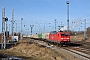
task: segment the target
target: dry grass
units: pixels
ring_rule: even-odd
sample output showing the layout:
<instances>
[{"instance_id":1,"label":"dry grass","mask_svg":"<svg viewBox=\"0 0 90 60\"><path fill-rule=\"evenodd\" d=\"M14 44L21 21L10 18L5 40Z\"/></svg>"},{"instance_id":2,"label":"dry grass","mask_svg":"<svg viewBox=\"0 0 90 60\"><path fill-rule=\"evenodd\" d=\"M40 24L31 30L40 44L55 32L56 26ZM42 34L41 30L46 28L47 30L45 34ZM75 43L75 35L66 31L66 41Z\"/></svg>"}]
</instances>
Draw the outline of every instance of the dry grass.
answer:
<instances>
[{"instance_id":1,"label":"dry grass","mask_svg":"<svg viewBox=\"0 0 90 60\"><path fill-rule=\"evenodd\" d=\"M28 41L24 40L20 40L19 42L21 43L16 46L12 48L5 50L0 51L0 52L5 53L5 54L19 57L29 60L56 60L54 59L59 60L64 60L62 58L55 53L50 49L46 47L44 47L38 44L34 43L29 44L25 43Z\"/></svg>"}]
</instances>

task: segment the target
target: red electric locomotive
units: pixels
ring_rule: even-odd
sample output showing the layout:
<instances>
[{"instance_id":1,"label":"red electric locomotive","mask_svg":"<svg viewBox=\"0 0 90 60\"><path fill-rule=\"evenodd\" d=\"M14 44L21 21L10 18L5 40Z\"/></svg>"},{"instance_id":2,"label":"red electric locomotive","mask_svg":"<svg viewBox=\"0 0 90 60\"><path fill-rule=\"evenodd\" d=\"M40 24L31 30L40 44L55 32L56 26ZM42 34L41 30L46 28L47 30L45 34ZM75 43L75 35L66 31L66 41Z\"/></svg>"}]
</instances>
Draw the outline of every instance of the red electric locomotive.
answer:
<instances>
[{"instance_id":1,"label":"red electric locomotive","mask_svg":"<svg viewBox=\"0 0 90 60\"><path fill-rule=\"evenodd\" d=\"M58 43L59 44L68 44L70 41L70 33L69 32L57 31L59 32L54 31L50 33L49 36L49 41Z\"/></svg>"}]
</instances>

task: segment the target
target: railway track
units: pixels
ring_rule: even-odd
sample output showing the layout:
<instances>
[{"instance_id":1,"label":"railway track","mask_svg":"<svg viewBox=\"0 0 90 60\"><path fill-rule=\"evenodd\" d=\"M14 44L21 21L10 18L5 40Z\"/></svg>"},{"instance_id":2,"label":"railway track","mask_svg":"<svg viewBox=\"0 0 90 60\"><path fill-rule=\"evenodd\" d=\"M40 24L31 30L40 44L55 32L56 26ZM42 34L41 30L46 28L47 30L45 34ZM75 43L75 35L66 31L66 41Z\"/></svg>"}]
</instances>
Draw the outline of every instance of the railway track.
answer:
<instances>
[{"instance_id":1,"label":"railway track","mask_svg":"<svg viewBox=\"0 0 90 60\"><path fill-rule=\"evenodd\" d=\"M79 58L83 58L83 60L90 60L90 54L86 52L88 50L82 50L84 51L80 50L83 49L79 47L77 48L73 48L75 47L71 48L62 48L70 52L74 55L75 55Z\"/></svg>"},{"instance_id":2,"label":"railway track","mask_svg":"<svg viewBox=\"0 0 90 60\"><path fill-rule=\"evenodd\" d=\"M39 40L35 39L37 40L33 39L34 41L35 42L41 45L48 47L52 49L58 49L65 50L65 51L70 53L76 57L80 58L82 60L90 60L90 48L87 48L89 43L87 44L86 42L84 45L78 44L74 44L70 45L72 44L64 46L60 46L58 45L57 47L57 44L48 43L48 42L43 40ZM65 58L65 60L69 60L67 59ZM75 45L76 45L76 46L75 47Z\"/></svg>"}]
</instances>

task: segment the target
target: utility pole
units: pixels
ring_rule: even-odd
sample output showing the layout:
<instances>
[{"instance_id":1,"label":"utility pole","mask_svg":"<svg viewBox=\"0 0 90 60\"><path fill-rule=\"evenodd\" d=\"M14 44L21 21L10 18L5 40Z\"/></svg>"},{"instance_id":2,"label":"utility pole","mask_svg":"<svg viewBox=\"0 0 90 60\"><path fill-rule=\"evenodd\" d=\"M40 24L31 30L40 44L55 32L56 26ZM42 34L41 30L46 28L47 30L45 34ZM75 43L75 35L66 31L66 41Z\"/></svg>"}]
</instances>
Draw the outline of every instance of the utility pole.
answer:
<instances>
[{"instance_id":1,"label":"utility pole","mask_svg":"<svg viewBox=\"0 0 90 60\"><path fill-rule=\"evenodd\" d=\"M12 37L13 35L12 39L13 41L14 37L14 8L12 11L12 22L11 20L12 24Z\"/></svg>"},{"instance_id":2,"label":"utility pole","mask_svg":"<svg viewBox=\"0 0 90 60\"><path fill-rule=\"evenodd\" d=\"M80 29L79 27L79 32L78 32L80 35Z\"/></svg>"},{"instance_id":3,"label":"utility pole","mask_svg":"<svg viewBox=\"0 0 90 60\"><path fill-rule=\"evenodd\" d=\"M86 19L84 19L84 41L86 38Z\"/></svg>"},{"instance_id":4,"label":"utility pole","mask_svg":"<svg viewBox=\"0 0 90 60\"><path fill-rule=\"evenodd\" d=\"M61 25L62 27L62 23L61 21Z\"/></svg>"},{"instance_id":5,"label":"utility pole","mask_svg":"<svg viewBox=\"0 0 90 60\"><path fill-rule=\"evenodd\" d=\"M7 23L8 19L7 16L5 22L6 20L6 33L7 31L8 30ZM7 35L8 34L6 34L6 35Z\"/></svg>"},{"instance_id":6,"label":"utility pole","mask_svg":"<svg viewBox=\"0 0 90 60\"><path fill-rule=\"evenodd\" d=\"M63 26L64 27L62 24L62 23L61 21L61 26L57 26L59 27L59 32ZM62 31L63 31L63 30L62 29Z\"/></svg>"},{"instance_id":7,"label":"utility pole","mask_svg":"<svg viewBox=\"0 0 90 60\"><path fill-rule=\"evenodd\" d=\"M9 25L9 35L10 33L10 23Z\"/></svg>"},{"instance_id":8,"label":"utility pole","mask_svg":"<svg viewBox=\"0 0 90 60\"><path fill-rule=\"evenodd\" d=\"M17 22L16 24L16 34L17 32Z\"/></svg>"},{"instance_id":9,"label":"utility pole","mask_svg":"<svg viewBox=\"0 0 90 60\"><path fill-rule=\"evenodd\" d=\"M18 28L18 32L20 32L20 25ZM20 38L21 38L21 37L20 36Z\"/></svg>"},{"instance_id":10,"label":"utility pole","mask_svg":"<svg viewBox=\"0 0 90 60\"><path fill-rule=\"evenodd\" d=\"M64 32L64 27L63 29L64 25L63 26L61 21L61 29L62 27Z\"/></svg>"},{"instance_id":11,"label":"utility pole","mask_svg":"<svg viewBox=\"0 0 90 60\"><path fill-rule=\"evenodd\" d=\"M6 41L7 39L8 33L7 29L8 30L7 24L8 18L6 16L5 20L6 24Z\"/></svg>"},{"instance_id":12,"label":"utility pole","mask_svg":"<svg viewBox=\"0 0 90 60\"><path fill-rule=\"evenodd\" d=\"M5 19L5 8L3 6L2 11L2 43L1 48L4 49L6 48L6 44L5 31L5 21L9 21L8 20L7 16ZM7 23L6 25L6 30L7 30ZM7 31L6 31L6 35L7 35Z\"/></svg>"},{"instance_id":13,"label":"utility pole","mask_svg":"<svg viewBox=\"0 0 90 60\"><path fill-rule=\"evenodd\" d=\"M62 25L62 21L61 24L60 28L64 27Z\"/></svg>"},{"instance_id":14,"label":"utility pole","mask_svg":"<svg viewBox=\"0 0 90 60\"><path fill-rule=\"evenodd\" d=\"M66 1L67 7L67 33L69 30L69 3L70 2Z\"/></svg>"},{"instance_id":15,"label":"utility pole","mask_svg":"<svg viewBox=\"0 0 90 60\"><path fill-rule=\"evenodd\" d=\"M32 34L32 30L34 26L35 25L30 25L31 29L31 36Z\"/></svg>"},{"instance_id":16,"label":"utility pole","mask_svg":"<svg viewBox=\"0 0 90 60\"><path fill-rule=\"evenodd\" d=\"M57 23L55 18L55 32L56 30L56 23Z\"/></svg>"},{"instance_id":17,"label":"utility pole","mask_svg":"<svg viewBox=\"0 0 90 60\"><path fill-rule=\"evenodd\" d=\"M43 34L45 31L45 23L44 26L44 31Z\"/></svg>"},{"instance_id":18,"label":"utility pole","mask_svg":"<svg viewBox=\"0 0 90 60\"><path fill-rule=\"evenodd\" d=\"M4 49L6 48L6 44L5 33L5 8L3 6L2 11L2 43L1 48Z\"/></svg>"},{"instance_id":19,"label":"utility pole","mask_svg":"<svg viewBox=\"0 0 90 60\"><path fill-rule=\"evenodd\" d=\"M21 40L22 38L22 22L23 18L21 18Z\"/></svg>"}]
</instances>

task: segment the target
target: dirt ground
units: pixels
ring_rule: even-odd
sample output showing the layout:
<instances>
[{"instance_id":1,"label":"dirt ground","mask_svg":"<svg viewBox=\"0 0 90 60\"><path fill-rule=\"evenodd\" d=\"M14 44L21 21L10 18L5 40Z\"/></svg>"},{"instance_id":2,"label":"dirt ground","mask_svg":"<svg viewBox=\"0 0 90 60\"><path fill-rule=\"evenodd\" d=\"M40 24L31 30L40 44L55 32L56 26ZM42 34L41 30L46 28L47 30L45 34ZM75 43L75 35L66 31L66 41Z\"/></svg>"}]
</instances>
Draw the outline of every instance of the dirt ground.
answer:
<instances>
[{"instance_id":1,"label":"dirt ground","mask_svg":"<svg viewBox=\"0 0 90 60\"><path fill-rule=\"evenodd\" d=\"M29 42L26 40L20 40L18 45L13 47L9 49L4 50L0 50L0 53L4 53L6 55L14 56L22 58L26 60L63 60L63 58L59 56L54 52L48 48L35 43L33 41L29 41Z\"/></svg>"},{"instance_id":2,"label":"dirt ground","mask_svg":"<svg viewBox=\"0 0 90 60\"><path fill-rule=\"evenodd\" d=\"M83 41L84 39L84 35L78 35L76 36L70 36L70 40L73 41ZM90 37L85 37L88 38L84 41L86 42L90 42Z\"/></svg>"}]
</instances>

